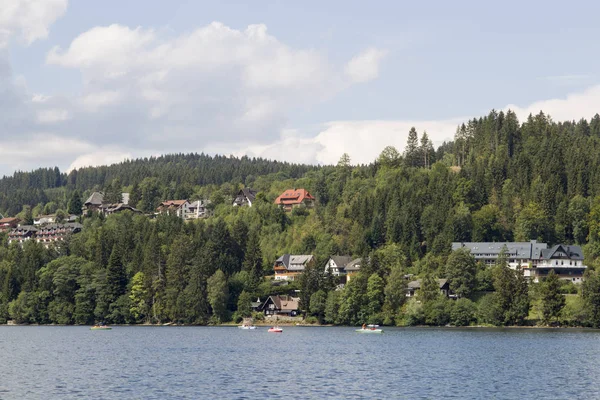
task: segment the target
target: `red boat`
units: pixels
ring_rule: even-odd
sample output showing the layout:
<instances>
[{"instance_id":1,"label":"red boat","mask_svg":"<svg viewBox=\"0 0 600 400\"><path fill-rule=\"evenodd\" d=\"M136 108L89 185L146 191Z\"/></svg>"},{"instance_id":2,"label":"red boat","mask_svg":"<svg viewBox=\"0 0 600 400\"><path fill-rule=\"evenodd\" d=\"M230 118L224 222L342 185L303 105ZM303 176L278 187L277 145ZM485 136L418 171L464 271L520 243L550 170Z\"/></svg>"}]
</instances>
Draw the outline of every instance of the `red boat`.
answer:
<instances>
[{"instance_id":1,"label":"red boat","mask_svg":"<svg viewBox=\"0 0 600 400\"><path fill-rule=\"evenodd\" d=\"M282 333L283 331L283 329L279 327L270 327L272 328L268 329L268 332L273 333Z\"/></svg>"}]
</instances>

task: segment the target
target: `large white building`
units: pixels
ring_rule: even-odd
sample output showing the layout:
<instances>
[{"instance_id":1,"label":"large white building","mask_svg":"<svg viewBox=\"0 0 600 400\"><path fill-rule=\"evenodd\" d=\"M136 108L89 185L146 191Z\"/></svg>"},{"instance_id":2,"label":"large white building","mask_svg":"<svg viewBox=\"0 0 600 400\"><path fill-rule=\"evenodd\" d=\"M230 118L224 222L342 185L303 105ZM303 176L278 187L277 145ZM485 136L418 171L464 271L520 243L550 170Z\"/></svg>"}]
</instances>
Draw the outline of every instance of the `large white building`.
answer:
<instances>
[{"instance_id":1,"label":"large white building","mask_svg":"<svg viewBox=\"0 0 600 400\"><path fill-rule=\"evenodd\" d=\"M580 246L559 244L549 248L546 243L539 243L535 240L528 242L452 242L452 251L462 248L468 249L477 261L489 266L494 265L503 249L506 251L509 267L515 269L519 267L523 269L524 275L537 283L540 277L546 276L551 269L562 279L569 280L575 283L580 283L587 266L583 264L584 259L583 252Z\"/></svg>"}]
</instances>

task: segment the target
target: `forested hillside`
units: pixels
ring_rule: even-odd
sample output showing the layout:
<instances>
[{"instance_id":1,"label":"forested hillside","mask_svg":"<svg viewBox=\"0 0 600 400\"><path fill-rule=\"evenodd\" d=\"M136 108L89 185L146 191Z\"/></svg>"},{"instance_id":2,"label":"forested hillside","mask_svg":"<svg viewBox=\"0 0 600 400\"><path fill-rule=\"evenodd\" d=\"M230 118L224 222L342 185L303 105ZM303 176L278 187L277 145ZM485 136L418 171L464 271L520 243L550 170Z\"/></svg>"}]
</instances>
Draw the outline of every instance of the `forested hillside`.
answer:
<instances>
[{"instance_id":1,"label":"forested hillside","mask_svg":"<svg viewBox=\"0 0 600 400\"><path fill-rule=\"evenodd\" d=\"M15 172L12 176L0 178L0 212L11 216L21 211L24 205L34 206L52 201L65 208L67 195L76 189L82 192L105 189L117 178L119 188L123 185L132 189L134 185L141 189L146 188L151 191L155 191L158 198L164 194L168 197L177 194L180 199L192 195L194 186L252 183L255 177L270 174L277 174L281 177L290 178L297 178L316 167L261 159L244 157L240 158L221 156L211 156L203 154L173 154L164 156L132 160L108 166L80 168L72 171L68 174L60 172L58 168L43 168L30 172Z\"/></svg>"},{"instance_id":2,"label":"forested hillside","mask_svg":"<svg viewBox=\"0 0 600 400\"><path fill-rule=\"evenodd\" d=\"M521 273L514 273L501 262L492 270L476 264L469 254L450 253L452 241L539 241L584 245L587 266L596 267L600 253L600 115L586 121L556 123L542 113L520 124L513 112L494 112L458 127L454 141L434 150L425 133L411 130L404 155L388 146L370 166L354 166L346 154L336 166L315 167L222 157L176 155L74 171L68 177L53 169L18 174L0 181L4 211L20 211L25 203L33 207L32 214L66 209L73 197L84 197L93 189L103 189L108 193L131 191L134 206L149 212L162 200L169 198L210 198L215 214L208 219L185 223L172 215L154 219L128 213L83 218L84 229L59 248L47 250L32 241L20 246L8 246L3 238L0 250L0 320L43 323L146 322L210 323L250 315L250 301L271 294L300 290L301 304L307 314L327 323L352 324L363 323L457 325L484 323L499 325L522 324L538 311L541 320L592 326L600 325L600 282L594 272L587 275L583 293L565 305L556 292L577 292L577 288L550 282L527 285ZM284 253L315 255L317 263L289 287L276 287L263 277L271 275L274 260ZM333 254L363 257L361 273L341 290L335 290L335 278L323 274L324 263ZM315 209L297 209L287 215L272 202L285 188L306 188L318 199ZM252 208L231 207L231 199L244 184L260 191ZM423 280L421 300L406 302L407 273ZM434 278L447 278L461 298L456 302L439 297ZM32 200L16 204L18 194L31 193Z\"/></svg>"}]
</instances>

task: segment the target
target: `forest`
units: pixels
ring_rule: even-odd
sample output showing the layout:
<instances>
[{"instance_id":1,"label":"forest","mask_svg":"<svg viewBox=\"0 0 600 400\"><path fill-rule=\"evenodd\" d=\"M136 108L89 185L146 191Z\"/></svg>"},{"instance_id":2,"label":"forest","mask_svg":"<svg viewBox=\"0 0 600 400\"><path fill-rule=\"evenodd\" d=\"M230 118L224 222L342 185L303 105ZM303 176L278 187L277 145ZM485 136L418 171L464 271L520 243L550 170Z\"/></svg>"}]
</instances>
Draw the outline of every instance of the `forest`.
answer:
<instances>
[{"instance_id":1,"label":"forest","mask_svg":"<svg viewBox=\"0 0 600 400\"><path fill-rule=\"evenodd\" d=\"M95 190L118 202L121 192L130 192L130 204L150 214L163 199L210 199L211 218L185 222L173 215L149 216L127 212L105 216L95 213L79 216L85 228L60 245L47 248L34 241L8 245L5 235L0 238L0 322L48 324L141 323L216 324L252 316L251 301L273 294L299 293L301 306L308 322L349 325L372 323L391 325L543 325L600 326L600 281L595 268L600 265L600 115L588 120L556 122L542 112L520 123L513 111L494 111L458 126L453 140L435 148L426 133L411 128L403 154L389 146L369 165L355 165L346 153L335 166L297 165L260 159L176 154L62 173L56 168L16 173L0 180L0 212L28 221L40 214L65 213L81 214L81 203ZM493 268L480 265L465 251L450 252L452 241L531 241L582 245L588 269L581 286L561 281L553 274L538 284L527 282L521 272L509 269L503 256ZM272 285L273 263L283 253L315 255L316 263L288 286ZM325 264L331 255L348 255L364 259L359 274L340 290L337 279L324 273ZM306 188L317 198L314 209L298 208L287 214L272 203L277 196L288 188ZM259 191L253 207L232 207L232 200L242 186ZM407 275L423 282L416 298L406 298ZM447 279L458 300L441 297L436 279Z\"/></svg>"}]
</instances>

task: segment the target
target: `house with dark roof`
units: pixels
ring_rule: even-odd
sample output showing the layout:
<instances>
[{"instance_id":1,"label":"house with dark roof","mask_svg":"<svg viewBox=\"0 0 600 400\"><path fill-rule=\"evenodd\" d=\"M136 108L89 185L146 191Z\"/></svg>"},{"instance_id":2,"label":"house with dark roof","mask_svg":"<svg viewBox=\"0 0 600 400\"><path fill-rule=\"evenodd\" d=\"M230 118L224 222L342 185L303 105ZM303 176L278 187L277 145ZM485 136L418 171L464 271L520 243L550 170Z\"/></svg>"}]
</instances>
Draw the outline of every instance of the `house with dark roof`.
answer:
<instances>
[{"instance_id":1,"label":"house with dark roof","mask_svg":"<svg viewBox=\"0 0 600 400\"><path fill-rule=\"evenodd\" d=\"M265 302L260 306L259 310L265 313L265 315L269 316L273 315L288 316L292 317L296 316L300 313L299 304L299 298L285 295L276 295L272 296L269 296Z\"/></svg>"},{"instance_id":2,"label":"house with dark roof","mask_svg":"<svg viewBox=\"0 0 600 400\"><path fill-rule=\"evenodd\" d=\"M161 202L157 209L157 214L170 214L175 215L185 220L202 218L208 216L207 204L210 202L202 200L191 202L187 200L168 200Z\"/></svg>"},{"instance_id":3,"label":"house with dark roof","mask_svg":"<svg viewBox=\"0 0 600 400\"><path fill-rule=\"evenodd\" d=\"M95 211L102 212L102 207L104 203L104 194L100 192L93 192L89 197L84 203L82 209L84 213L88 211Z\"/></svg>"},{"instance_id":4,"label":"house with dark roof","mask_svg":"<svg viewBox=\"0 0 600 400\"><path fill-rule=\"evenodd\" d=\"M63 224L52 224L46 225L37 229L35 233L35 238L37 242L41 243L47 248L51 243L55 243L64 241L69 235L75 234L81 231L83 227L80 223L65 223Z\"/></svg>"},{"instance_id":5,"label":"house with dark roof","mask_svg":"<svg viewBox=\"0 0 600 400\"><path fill-rule=\"evenodd\" d=\"M585 270L588 266L583 265L583 252L580 246L558 244L549 249L547 243L540 243L533 240L529 242L452 242L452 251L462 248L468 249L476 260L488 266L495 265L500 254L504 250L506 254L509 267L513 269L521 268L525 277L537 282L553 268L561 279L570 280L576 283L581 282Z\"/></svg>"},{"instance_id":6,"label":"house with dark roof","mask_svg":"<svg viewBox=\"0 0 600 400\"><path fill-rule=\"evenodd\" d=\"M289 189L284 192L275 200L275 204L279 205L286 212L291 210L296 207L303 207L312 208L315 202L315 198L305 189Z\"/></svg>"},{"instance_id":7,"label":"house with dark roof","mask_svg":"<svg viewBox=\"0 0 600 400\"><path fill-rule=\"evenodd\" d=\"M331 256L325 266L325 273L331 273L332 276L340 277L340 281L341 287L347 282L349 278L360 270L361 258L354 258L350 256L341 256L337 255L335 256Z\"/></svg>"},{"instance_id":8,"label":"house with dark roof","mask_svg":"<svg viewBox=\"0 0 600 400\"><path fill-rule=\"evenodd\" d=\"M238 207L246 206L251 207L255 200L257 193L257 191L250 188L242 188L238 193L236 197L233 202L233 206L240 206Z\"/></svg>"},{"instance_id":9,"label":"house with dark roof","mask_svg":"<svg viewBox=\"0 0 600 400\"><path fill-rule=\"evenodd\" d=\"M11 230L8 236L8 240L9 244L12 243L17 243L21 245L27 241L34 239L37 232L37 228L31 225L21 225Z\"/></svg>"},{"instance_id":10,"label":"house with dark roof","mask_svg":"<svg viewBox=\"0 0 600 400\"><path fill-rule=\"evenodd\" d=\"M418 280L412 281L408 283L406 291L406 297L414 297L417 292L421 289L422 280ZM437 279L438 284L441 294L447 297L452 297L453 295L450 290L449 283L447 279Z\"/></svg>"},{"instance_id":11,"label":"house with dark roof","mask_svg":"<svg viewBox=\"0 0 600 400\"><path fill-rule=\"evenodd\" d=\"M284 254L275 261L273 268L275 273L274 278L276 280L292 281L308 267L314 265L314 259L313 255L298 255Z\"/></svg>"},{"instance_id":12,"label":"house with dark roof","mask_svg":"<svg viewBox=\"0 0 600 400\"><path fill-rule=\"evenodd\" d=\"M547 249L541 251L540 261L530 268L533 281L537 282L547 276L550 270L554 270L560 279L569 280L575 283L581 283L584 273L587 268L584 264L584 255L581 247L574 245L565 245L559 244Z\"/></svg>"},{"instance_id":13,"label":"house with dark roof","mask_svg":"<svg viewBox=\"0 0 600 400\"><path fill-rule=\"evenodd\" d=\"M115 204L105 205L103 206L102 211L105 215L109 215L125 211L129 211L133 213L140 214L143 212L125 203L117 203L119 204Z\"/></svg>"}]
</instances>

